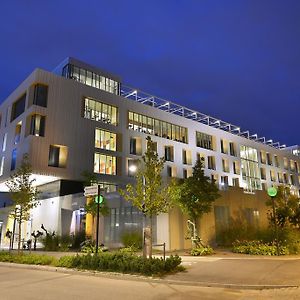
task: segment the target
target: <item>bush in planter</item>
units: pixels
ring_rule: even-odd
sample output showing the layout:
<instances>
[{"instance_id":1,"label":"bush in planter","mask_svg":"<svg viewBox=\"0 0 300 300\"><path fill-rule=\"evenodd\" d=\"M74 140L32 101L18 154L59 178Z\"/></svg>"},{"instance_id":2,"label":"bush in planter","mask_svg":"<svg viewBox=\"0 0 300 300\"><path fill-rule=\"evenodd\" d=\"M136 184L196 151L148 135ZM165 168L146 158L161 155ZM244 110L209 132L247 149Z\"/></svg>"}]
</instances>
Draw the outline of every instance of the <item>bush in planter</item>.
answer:
<instances>
[{"instance_id":1,"label":"bush in planter","mask_svg":"<svg viewBox=\"0 0 300 300\"><path fill-rule=\"evenodd\" d=\"M69 267L73 268L82 269L102 271L107 271L127 273L134 273L146 275L160 275L171 272L180 271L184 268L180 268L181 258L178 256L172 256L164 260L160 258L145 259L142 257L127 253L122 253L118 252L110 253L106 253L102 253L98 255L92 255L88 254L79 256L79 255L67 259L63 257L59 259L58 265L62 267Z\"/></svg>"}]
</instances>

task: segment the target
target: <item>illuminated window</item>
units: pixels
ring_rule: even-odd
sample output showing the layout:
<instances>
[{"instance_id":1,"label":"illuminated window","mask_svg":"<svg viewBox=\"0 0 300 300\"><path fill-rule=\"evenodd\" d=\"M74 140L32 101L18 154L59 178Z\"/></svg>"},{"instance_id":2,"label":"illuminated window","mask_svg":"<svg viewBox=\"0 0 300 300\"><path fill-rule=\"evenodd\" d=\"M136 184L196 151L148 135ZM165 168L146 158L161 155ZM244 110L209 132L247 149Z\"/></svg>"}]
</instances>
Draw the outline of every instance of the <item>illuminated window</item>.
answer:
<instances>
[{"instance_id":1,"label":"illuminated window","mask_svg":"<svg viewBox=\"0 0 300 300\"><path fill-rule=\"evenodd\" d=\"M200 132L196 131L196 143L197 147L205 148L206 149L213 150L213 137L210 135Z\"/></svg>"},{"instance_id":2,"label":"illuminated window","mask_svg":"<svg viewBox=\"0 0 300 300\"><path fill-rule=\"evenodd\" d=\"M228 142L226 140L222 139L220 140L221 148L221 153L228 154Z\"/></svg>"},{"instance_id":3,"label":"illuminated window","mask_svg":"<svg viewBox=\"0 0 300 300\"><path fill-rule=\"evenodd\" d=\"M45 116L39 115L40 114L36 114L29 116L30 120L29 119L30 125L29 134L31 135L44 137L45 133Z\"/></svg>"},{"instance_id":4,"label":"illuminated window","mask_svg":"<svg viewBox=\"0 0 300 300\"><path fill-rule=\"evenodd\" d=\"M288 160L285 156L283 160L284 160L284 167L287 171L289 169L288 162Z\"/></svg>"},{"instance_id":5,"label":"illuminated window","mask_svg":"<svg viewBox=\"0 0 300 300\"><path fill-rule=\"evenodd\" d=\"M98 148L112 151L116 151L116 134L108 131L96 128L95 131L95 147Z\"/></svg>"},{"instance_id":6,"label":"illuminated window","mask_svg":"<svg viewBox=\"0 0 300 300\"><path fill-rule=\"evenodd\" d=\"M4 175L3 174L4 166L5 157L3 155L1 159L0 170L0 176Z\"/></svg>"},{"instance_id":7,"label":"illuminated window","mask_svg":"<svg viewBox=\"0 0 300 300\"><path fill-rule=\"evenodd\" d=\"M167 173L168 177L176 177L177 175L177 168L174 166L167 166Z\"/></svg>"},{"instance_id":8,"label":"illuminated window","mask_svg":"<svg viewBox=\"0 0 300 300\"><path fill-rule=\"evenodd\" d=\"M238 161L233 161L233 170L234 174L235 174L239 175L240 173L240 165Z\"/></svg>"},{"instance_id":9,"label":"illuminated window","mask_svg":"<svg viewBox=\"0 0 300 300\"><path fill-rule=\"evenodd\" d=\"M266 152L262 150L261 149L260 154L261 162L262 164L266 164Z\"/></svg>"},{"instance_id":10,"label":"illuminated window","mask_svg":"<svg viewBox=\"0 0 300 300\"><path fill-rule=\"evenodd\" d=\"M208 169L215 170L216 170L216 168L215 157L213 156L207 156L208 160Z\"/></svg>"},{"instance_id":11,"label":"illuminated window","mask_svg":"<svg viewBox=\"0 0 300 300\"><path fill-rule=\"evenodd\" d=\"M280 183L284 183L284 181L283 174L280 172L278 172L278 182Z\"/></svg>"},{"instance_id":12,"label":"illuminated window","mask_svg":"<svg viewBox=\"0 0 300 300\"><path fill-rule=\"evenodd\" d=\"M84 102L84 118L85 118L101 122L108 124L117 125L117 107L110 105L94 100L85 97Z\"/></svg>"},{"instance_id":13,"label":"illuminated window","mask_svg":"<svg viewBox=\"0 0 300 300\"><path fill-rule=\"evenodd\" d=\"M239 178L233 178L232 181L232 185L236 187L239 187Z\"/></svg>"},{"instance_id":14,"label":"illuminated window","mask_svg":"<svg viewBox=\"0 0 300 300\"><path fill-rule=\"evenodd\" d=\"M163 121L159 120L140 114L128 111L128 128L132 130L141 132L143 133L157 136L176 141L184 143L187 143L187 128L183 127Z\"/></svg>"},{"instance_id":15,"label":"illuminated window","mask_svg":"<svg viewBox=\"0 0 300 300\"><path fill-rule=\"evenodd\" d=\"M270 153L266 153L267 160L267 164L269 165L273 165L272 158L271 154Z\"/></svg>"},{"instance_id":16,"label":"illuminated window","mask_svg":"<svg viewBox=\"0 0 300 300\"><path fill-rule=\"evenodd\" d=\"M275 171L274 170L270 170L270 177L271 181L274 181L272 182L276 181Z\"/></svg>"},{"instance_id":17,"label":"illuminated window","mask_svg":"<svg viewBox=\"0 0 300 300\"><path fill-rule=\"evenodd\" d=\"M172 161L173 163L174 159L174 147L172 146L165 146L165 160L168 161Z\"/></svg>"},{"instance_id":18,"label":"illuminated window","mask_svg":"<svg viewBox=\"0 0 300 300\"><path fill-rule=\"evenodd\" d=\"M274 155L275 166L278 167L280 167L279 160L277 155Z\"/></svg>"},{"instance_id":19,"label":"illuminated window","mask_svg":"<svg viewBox=\"0 0 300 300\"><path fill-rule=\"evenodd\" d=\"M223 172L227 172L228 174L229 170L229 163L227 159L222 159L222 166Z\"/></svg>"},{"instance_id":20,"label":"illuminated window","mask_svg":"<svg viewBox=\"0 0 300 300\"><path fill-rule=\"evenodd\" d=\"M87 85L90 86L103 90L107 92L119 95L120 93L120 86L119 82L100 75L88 70L76 66L72 64L67 64L63 69L62 74L64 77L69 78Z\"/></svg>"},{"instance_id":21,"label":"illuminated window","mask_svg":"<svg viewBox=\"0 0 300 300\"><path fill-rule=\"evenodd\" d=\"M183 164L192 165L192 154L190 150L185 150L184 148L182 151L182 162Z\"/></svg>"},{"instance_id":22,"label":"illuminated window","mask_svg":"<svg viewBox=\"0 0 300 300\"><path fill-rule=\"evenodd\" d=\"M142 139L139 137L132 137L131 136L129 145L130 147L130 154L137 155L142 155Z\"/></svg>"},{"instance_id":23,"label":"illuminated window","mask_svg":"<svg viewBox=\"0 0 300 300\"><path fill-rule=\"evenodd\" d=\"M22 125L22 121L21 121L17 123L15 129L15 131L14 144L18 144L20 142L21 134Z\"/></svg>"},{"instance_id":24,"label":"illuminated window","mask_svg":"<svg viewBox=\"0 0 300 300\"><path fill-rule=\"evenodd\" d=\"M243 186L245 191L248 192L252 193L256 190L261 190L261 179L260 170L258 164L258 154L256 149L249 147L245 146L241 146L240 149L241 165L242 173L242 177L244 182Z\"/></svg>"},{"instance_id":25,"label":"illuminated window","mask_svg":"<svg viewBox=\"0 0 300 300\"><path fill-rule=\"evenodd\" d=\"M201 160L203 168L206 168L206 164L205 155L202 153L197 153L197 160Z\"/></svg>"},{"instance_id":26,"label":"illuminated window","mask_svg":"<svg viewBox=\"0 0 300 300\"><path fill-rule=\"evenodd\" d=\"M68 148L66 146L58 145L50 145L49 151L49 155L48 166L54 167L65 168L67 163Z\"/></svg>"},{"instance_id":27,"label":"illuminated window","mask_svg":"<svg viewBox=\"0 0 300 300\"><path fill-rule=\"evenodd\" d=\"M98 153L95 153L94 158L94 172L97 173L109 175L116 175L116 157Z\"/></svg>"},{"instance_id":28,"label":"illuminated window","mask_svg":"<svg viewBox=\"0 0 300 300\"><path fill-rule=\"evenodd\" d=\"M236 156L236 147L234 143L232 142L230 142L229 145L230 155L232 156Z\"/></svg>"},{"instance_id":29,"label":"illuminated window","mask_svg":"<svg viewBox=\"0 0 300 300\"><path fill-rule=\"evenodd\" d=\"M3 153L6 149L7 139L7 133L5 133L3 137L2 150Z\"/></svg>"},{"instance_id":30,"label":"illuminated window","mask_svg":"<svg viewBox=\"0 0 300 300\"><path fill-rule=\"evenodd\" d=\"M262 180L266 180L266 169L262 167L260 168L261 172L261 178Z\"/></svg>"}]
</instances>

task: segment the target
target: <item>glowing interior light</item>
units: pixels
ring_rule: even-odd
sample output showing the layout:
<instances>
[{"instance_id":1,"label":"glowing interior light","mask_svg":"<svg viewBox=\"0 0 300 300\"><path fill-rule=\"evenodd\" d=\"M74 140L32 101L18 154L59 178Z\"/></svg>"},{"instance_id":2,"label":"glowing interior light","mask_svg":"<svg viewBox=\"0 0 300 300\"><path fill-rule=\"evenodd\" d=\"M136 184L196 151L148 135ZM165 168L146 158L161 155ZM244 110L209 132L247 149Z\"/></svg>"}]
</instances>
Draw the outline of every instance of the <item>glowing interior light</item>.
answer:
<instances>
[{"instance_id":1,"label":"glowing interior light","mask_svg":"<svg viewBox=\"0 0 300 300\"><path fill-rule=\"evenodd\" d=\"M129 167L129 171L133 173L135 173L137 169L137 166L135 165L130 165Z\"/></svg>"}]
</instances>

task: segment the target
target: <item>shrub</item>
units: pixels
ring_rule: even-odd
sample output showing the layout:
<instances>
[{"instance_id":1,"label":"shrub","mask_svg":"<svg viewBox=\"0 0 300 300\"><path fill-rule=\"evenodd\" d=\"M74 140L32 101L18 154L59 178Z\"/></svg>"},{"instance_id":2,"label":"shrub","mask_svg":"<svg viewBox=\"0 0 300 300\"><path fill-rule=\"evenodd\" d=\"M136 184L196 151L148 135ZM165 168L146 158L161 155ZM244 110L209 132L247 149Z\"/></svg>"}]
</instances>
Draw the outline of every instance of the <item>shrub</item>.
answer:
<instances>
[{"instance_id":1,"label":"shrub","mask_svg":"<svg viewBox=\"0 0 300 300\"><path fill-rule=\"evenodd\" d=\"M58 247L60 251L68 251L72 246L73 239L72 238L70 235L63 235L59 238L58 236L59 246L60 247Z\"/></svg>"},{"instance_id":2,"label":"shrub","mask_svg":"<svg viewBox=\"0 0 300 300\"><path fill-rule=\"evenodd\" d=\"M80 251L84 253L95 253L96 251L96 249L95 242L89 239L81 243L81 247ZM99 246L98 251L101 252L101 248Z\"/></svg>"},{"instance_id":3,"label":"shrub","mask_svg":"<svg viewBox=\"0 0 300 300\"><path fill-rule=\"evenodd\" d=\"M41 241L44 247L44 250L49 251L58 251L59 249L60 237L56 235L51 235L49 234L47 235L41 239Z\"/></svg>"},{"instance_id":4,"label":"shrub","mask_svg":"<svg viewBox=\"0 0 300 300\"><path fill-rule=\"evenodd\" d=\"M81 244L86 240L86 238L85 231L78 231L80 232L76 232L73 237L72 246L73 249L80 249Z\"/></svg>"},{"instance_id":5,"label":"shrub","mask_svg":"<svg viewBox=\"0 0 300 300\"><path fill-rule=\"evenodd\" d=\"M12 262L24 264L49 265L53 265L59 267L74 268L88 270L105 271L109 271L125 273L131 273L147 275L161 275L172 272L181 271L184 269L180 264L182 259L177 255L171 256L165 260L161 258L144 259L144 258L133 254L116 252L112 253L102 253L98 255L93 255L89 254L85 255L67 256L63 256L58 260L51 256L46 255L26 254L19 255L2 251L4 252L0 252L0 262Z\"/></svg>"},{"instance_id":6,"label":"shrub","mask_svg":"<svg viewBox=\"0 0 300 300\"><path fill-rule=\"evenodd\" d=\"M274 243L268 244L269 243L264 243L261 241L253 240L255 241L238 241L237 239L237 241L233 243L233 247L232 251L236 253L248 254L255 255L271 255L269 256L277 255L277 248L275 244ZM279 245L279 253L280 255L284 255L289 254L289 251L287 247L283 245Z\"/></svg>"},{"instance_id":7,"label":"shrub","mask_svg":"<svg viewBox=\"0 0 300 300\"><path fill-rule=\"evenodd\" d=\"M7 252L0 252L0 261L3 262L7 262L23 264L45 265L51 265L55 264L56 260L54 257L46 255L28 254L15 254Z\"/></svg>"},{"instance_id":8,"label":"shrub","mask_svg":"<svg viewBox=\"0 0 300 300\"><path fill-rule=\"evenodd\" d=\"M209 246L204 246L206 247L200 246L202 247L194 248L192 249L190 253L193 256L201 256L210 255L214 253L213 249Z\"/></svg>"},{"instance_id":9,"label":"shrub","mask_svg":"<svg viewBox=\"0 0 300 300\"><path fill-rule=\"evenodd\" d=\"M113 252L115 253L102 253L98 255L90 255L90 254L65 258L66 257L61 257L58 262L58 266L72 268L73 268L102 271L109 271L127 273L134 273L146 275L160 275L171 272L183 270L179 266L181 262L181 258L178 256L172 256L166 259L165 261L161 258L145 259L142 257L127 253Z\"/></svg>"},{"instance_id":10,"label":"shrub","mask_svg":"<svg viewBox=\"0 0 300 300\"><path fill-rule=\"evenodd\" d=\"M138 251L138 249L133 246L130 246L126 247L119 249L119 252L123 253L127 253L132 254Z\"/></svg>"},{"instance_id":11,"label":"shrub","mask_svg":"<svg viewBox=\"0 0 300 300\"><path fill-rule=\"evenodd\" d=\"M137 249L141 249L143 240L142 239L142 233L139 231L125 231L121 236L121 240L125 248L126 247L134 247Z\"/></svg>"}]
</instances>

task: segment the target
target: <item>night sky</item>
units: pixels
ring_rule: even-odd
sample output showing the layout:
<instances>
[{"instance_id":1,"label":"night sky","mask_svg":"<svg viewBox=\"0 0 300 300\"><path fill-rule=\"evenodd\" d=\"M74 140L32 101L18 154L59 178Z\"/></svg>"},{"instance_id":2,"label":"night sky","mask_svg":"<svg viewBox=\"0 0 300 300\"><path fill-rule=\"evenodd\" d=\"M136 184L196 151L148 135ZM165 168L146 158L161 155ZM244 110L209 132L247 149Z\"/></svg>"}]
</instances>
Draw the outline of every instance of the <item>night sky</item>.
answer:
<instances>
[{"instance_id":1,"label":"night sky","mask_svg":"<svg viewBox=\"0 0 300 300\"><path fill-rule=\"evenodd\" d=\"M300 144L299 129L300 87L300 0L278 0L220 0L124 1L109 0L81 1L52 0L46 1L38 0L0 1L0 65L1 69L0 86L0 100L2 101L37 67L51 70L67 56L72 56L122 77L124 83L138 88L142 90L192 108L239 126L243 129L289 145Z\"/></svg>"}]
</instances>

